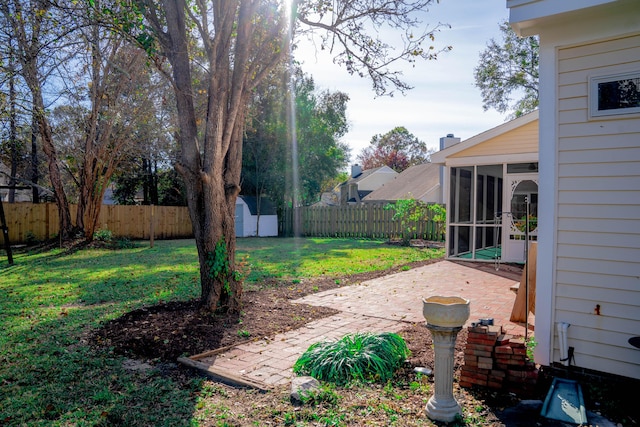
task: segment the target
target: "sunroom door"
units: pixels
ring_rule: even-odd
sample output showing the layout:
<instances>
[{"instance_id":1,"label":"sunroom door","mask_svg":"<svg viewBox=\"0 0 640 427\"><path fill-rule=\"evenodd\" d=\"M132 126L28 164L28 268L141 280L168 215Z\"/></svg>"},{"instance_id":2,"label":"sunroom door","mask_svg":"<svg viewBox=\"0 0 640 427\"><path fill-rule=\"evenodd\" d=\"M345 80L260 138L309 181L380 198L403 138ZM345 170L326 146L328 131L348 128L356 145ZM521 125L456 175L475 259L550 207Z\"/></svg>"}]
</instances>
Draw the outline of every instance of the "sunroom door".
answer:
<instances>
[{"instance_id":1,"label":"sunroom door","mask_svg":"<svg viewBox=\"0 0 640 427\"><path fill-rule=\"evenodd\" d=\"M509 193L504 199L503 208L503 248L502 261L524 263L525 259L525 239L529 237L529 241L536 241L538 232L537 223L538 211L538 173L533 174L521 174L507 175L507 184L506 188ZM528 210L528 237L526 231L527 226L527 212Z\"/></svg>"}]
</instances>

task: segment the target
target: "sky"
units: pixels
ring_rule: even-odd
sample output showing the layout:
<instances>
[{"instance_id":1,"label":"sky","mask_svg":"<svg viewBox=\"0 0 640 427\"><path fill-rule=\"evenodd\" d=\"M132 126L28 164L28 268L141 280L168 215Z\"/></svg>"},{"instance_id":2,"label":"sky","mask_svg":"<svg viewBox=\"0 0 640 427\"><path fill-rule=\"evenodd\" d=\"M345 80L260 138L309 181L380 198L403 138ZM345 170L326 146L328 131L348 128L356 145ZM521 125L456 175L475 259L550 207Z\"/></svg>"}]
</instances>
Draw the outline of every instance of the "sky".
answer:
<instances>
[{"instance_id":1,"label":"sky","mask_svg":"<svg viewBox=\"0 0 640 427\"><path fill-rule=\"evenodd\" d=\"M440 137L452 134L465 140L505 122L506 115L493 110L483 111L480 90L474 86L473 70L478 65L480 52L484 51L490 38L501 40L498 24L509 18L505 0L441 0L430 7L422 20L431 26L440 22L449 24L451 28L444 28L436 35L435 44L436 48L449 45L454 48L449 52L440 54L437 60L416 62L415 67L402 65L405 81L415 88L403 95L398 93L392 97L376 97L369 80L350 75L343 69L333 64L330 56L316 53L312 46L299 48L296 58L301 61L303 70L313 76L317 89L346 92L350 97L347 109L350 131L341 139L351 147L351 164L356 163L356 156L368 145L374 135L386 133L398 126L403 126L431 149L438 150Z\"/></svg>"}]
</instances>

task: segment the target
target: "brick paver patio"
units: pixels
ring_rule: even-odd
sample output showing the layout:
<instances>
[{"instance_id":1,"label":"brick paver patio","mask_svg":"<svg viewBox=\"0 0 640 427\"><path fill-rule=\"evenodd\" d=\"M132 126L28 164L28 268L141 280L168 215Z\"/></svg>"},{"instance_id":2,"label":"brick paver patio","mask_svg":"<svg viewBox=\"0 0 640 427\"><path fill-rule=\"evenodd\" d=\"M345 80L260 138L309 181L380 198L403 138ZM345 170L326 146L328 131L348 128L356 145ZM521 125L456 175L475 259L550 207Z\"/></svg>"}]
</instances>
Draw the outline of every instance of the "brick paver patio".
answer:
<instances>
[{"instance_id":1,"label":"brick paver patio","mask_svg":"<svg viewBox=\"0 0 640 427\"><path fill-rule=\"evenodd\" d=\"M339 338L348 333L363 332L398 332L406 327L407 323L424 322L422 314L422 299L434 295L459 296L469 299L471 314L466 326L483 318L493 318L496 325L502 325L506 332L515 335L524 335L524 327L509 321L516 294L508 289L518 281L515 277L503 277L458 263L446 261L436 263L349 286L309 295L293 302L319 306L325 306L340 310L338 314L312 322L300 329L277 335L271 341L266 339L237 346L227 351L202 357L194 356L188 361L190 365L232 382L240 383L244 381L254 386L266 388L275 385L287 384L293 376L292 366L301 354L312 344L316 342ZM533 326L533 316L529 321Z\"/></svg>"}]
</instances>

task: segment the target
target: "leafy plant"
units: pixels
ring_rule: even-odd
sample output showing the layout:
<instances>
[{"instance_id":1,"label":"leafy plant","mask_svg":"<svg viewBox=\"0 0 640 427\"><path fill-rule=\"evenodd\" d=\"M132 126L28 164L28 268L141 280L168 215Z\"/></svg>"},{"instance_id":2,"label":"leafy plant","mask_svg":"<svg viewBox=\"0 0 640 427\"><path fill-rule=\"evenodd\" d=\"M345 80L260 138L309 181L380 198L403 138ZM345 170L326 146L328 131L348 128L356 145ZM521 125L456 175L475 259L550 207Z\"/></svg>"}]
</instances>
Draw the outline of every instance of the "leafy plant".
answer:
<instances>
[{"instance_id":1,"label":"leafy plant","mask_svg":"<svg viewBox=\"0 0 640 427\"><path fill-rule=\"evenodd\" d=\"M33 232L29 231L28 230L25 234L25 241L27 245L31 246L36 244L39 243L39 239L37 238Z\"/></svg>"},{"instance_id":2,"label":"leafy plant","mask_svg":"<svg viewBox=\"0 0 640 427\"><path fill-rule=\"evenodd\" d=\"M319 380L331 382L341 386L353 381L376 382L386 383L404 362L409 355L409 351L402 337L394 333L357 333L346 335L337 341L316 343L310 346L307 350L295 363L293 368L294 374L309 375Z\"/></svg>"},{"instance_id":3,"label":"leafy plant","mask_svg":"<svg viewBox=\"0 0 640 427\"><path fill-rule=\"evenodd\" d=\"M534 352L535 348L537 345L537 341L535 340L535 336L531 335L526 341L525 343L526 349L526 355L529 360L534 360Z\"/></svg>"},{"instance_id":4,"label":"leafy plant","mask_svg":"<svg viewBox=\"0 0 640 427\"><path fill-rule=\"evenodd\" d=\"M225 290L230 291L229 279L232 277L234 281L239 282L243 281L250 274L250 267L248 261L249 254L244 254L237 263L238 268L232 269L230 265L226 243L222 237L216 244L214 251L207 252L207 257L206 264L208 268L208 273L212 278L220 280L224 283Z\"/></svg>"},{"instance_id":5,"label":"leafy plant","mask_svg":"<svg viewBox=\"0 0 640 427\"><path fill-rule=\"evenodd\" d=\"M135 245L129 238L125 237L120 237L116 240L115 245L116 249L131 249L135 247Z\"/></svg>"},{"instance_id":6,"label":"leafy plant","mask_svg":"<svg viewBox=\"0 0 640 427\"><path fill-rule=\"evenodd\" d=\"M94 240L104 242L109 242L113 239L113 235L112 231L106 228L104 228L97 230L94 234Z\"/></svg>"},{"instance_id":7,"label":"leafy plant","mask_svg":"<svg viewBox=\"0 0 640 427\"><path fill-rule=\"evenodd\" d=\"M446 223L446 208L440 204L434 203L428 205L427 209L428 209L431 215L431 220L437 223Z\"/></svg>"},{"instance_id":8,"label":"leafy plant","mask_svg":"<svg viewBox=\"0 0 640 427\"><path fill-rule=\"evenodd\" d=\"M392 219L400 221L401 227L401 237L404 245L408 246L410 241L414 236L417 230L417 225L419 221L425 221L429 219L429 213L431 213L431 220L438 223L444 223L446 216L446 212L445 208L438 204L430 205L414 198L397 200L395 203L385 205L384 209L387 210L393 209L395 211Z\"/></svg>"},{"instance_id":9,"label":"leafy plant","mask_svg":"<svg viewBox=\"0 0 640 427\"><path fill-rule=\"evenodd\" d=\"M333 406L337 405L343 397L335 391L335 387L329 384L323 384L319 389L315 391L311 390L302 393L301 398L302 403L308 405L315 406L321 404L327 404Z\"/></svg>"},{"instance_id":10,"label":"leafy plant","mask_svg":"<svg viewBox=\"0 0 640 427\"><path fill-rule=\"evenodd\" d=\"M251 333L249 331L242 329L244 330L239 330L237 331L237 335L240 337L247 338L251 336Z\"/></svg>"},{"instance_id":11,"label":"leafy plant","mask_svg":"<svg viewBox=\"0 0 640 427\"><path fill-rule=\"evenodd\" d=\"M207 252L207 258L206 263L208 267L208 272L210 277L218 279L223 279L228 276L230 268L227 255L227 250L226 245L223 239L220 239L216 244L214 251Z\"/></svg>"}]
</instances>

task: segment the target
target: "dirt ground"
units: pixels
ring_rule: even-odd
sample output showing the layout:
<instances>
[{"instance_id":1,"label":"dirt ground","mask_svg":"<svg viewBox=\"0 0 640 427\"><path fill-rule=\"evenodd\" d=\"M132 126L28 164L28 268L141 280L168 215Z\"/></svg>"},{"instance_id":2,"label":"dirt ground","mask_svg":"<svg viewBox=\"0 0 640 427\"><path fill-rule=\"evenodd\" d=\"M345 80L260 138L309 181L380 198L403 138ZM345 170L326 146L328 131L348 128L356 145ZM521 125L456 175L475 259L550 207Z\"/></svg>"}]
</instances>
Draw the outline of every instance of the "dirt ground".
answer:
<instances>
[{"instance_id":1,"label":"dirt ground","mask_svg":"<svg viewBox=\"0 0 640 427\"><path fill-rule=\"evenodd\" d=\"M93 336L94 343L111 347L118 353L130 357L168 362L185 355L189 356L255 339L260 339L298 328L316 319L336 314L334 309L300 304L291 304L293 300L314 292L319 292L364 281L400 271L400 268L379 272L358 274L337 279L329 278L301 281L296 283L281 281L263 284L256 290L245 290L243 296L243 309L239 315L212 314L199 308L198 301L174 302L138 309L108 323ZM409 328L411 349L414 355L423 353L421 349L431 344L426 328L419 333L411 332L413 328ZM411 264L412 268L438 261L430 260Z\"/></svg>"}]
</instances>

